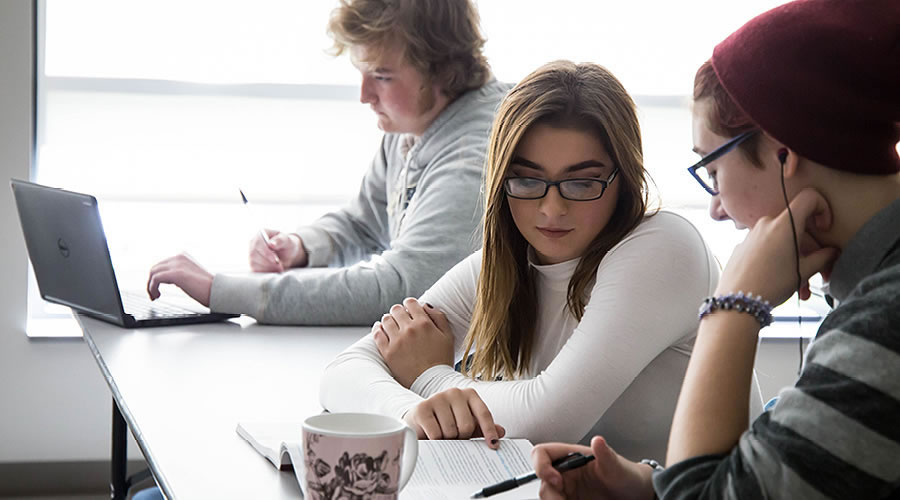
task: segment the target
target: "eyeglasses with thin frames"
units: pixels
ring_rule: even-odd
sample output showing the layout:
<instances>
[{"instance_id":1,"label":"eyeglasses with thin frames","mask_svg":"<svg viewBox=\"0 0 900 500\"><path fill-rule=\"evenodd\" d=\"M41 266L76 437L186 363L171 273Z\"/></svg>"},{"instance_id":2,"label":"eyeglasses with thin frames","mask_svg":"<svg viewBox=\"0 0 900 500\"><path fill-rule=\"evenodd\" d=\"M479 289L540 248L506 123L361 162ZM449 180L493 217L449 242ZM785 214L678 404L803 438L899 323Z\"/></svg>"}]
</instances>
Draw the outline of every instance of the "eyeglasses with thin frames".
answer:
<instances>
[{"instance_id":1,"label":"eyeglasses with thin frames","mask_svg":"<svg viewBox=\"0 0 900 500\"><path fill-rule=\"evenodd\" d=\"M551 186L556 186L561 197L571 201L591 201L601 198L608 186L616 177L619 171L617 166L607 179L585 178L575 178L551 182L543 179L531 177L509 177L505 179L504 186L506 194L513 198L528 200L540 199L546 196Z\"/></svg>"},{"instance_id":2,"label":"eyeglasses with thin frames","mask_svg":"<svg viewBox=\"0 0 900 500\"><path fill-rule=\"evenodd\" d=\"M713 151L701 158L698 162L687 169L691 175L710 195L715 196L719 194L717 183L716 176L710 174L706 167L710 163L725 155L743 142L756 134L758 130L751 130L740 134L732 138Z\"/></svg>"}]
</instances>

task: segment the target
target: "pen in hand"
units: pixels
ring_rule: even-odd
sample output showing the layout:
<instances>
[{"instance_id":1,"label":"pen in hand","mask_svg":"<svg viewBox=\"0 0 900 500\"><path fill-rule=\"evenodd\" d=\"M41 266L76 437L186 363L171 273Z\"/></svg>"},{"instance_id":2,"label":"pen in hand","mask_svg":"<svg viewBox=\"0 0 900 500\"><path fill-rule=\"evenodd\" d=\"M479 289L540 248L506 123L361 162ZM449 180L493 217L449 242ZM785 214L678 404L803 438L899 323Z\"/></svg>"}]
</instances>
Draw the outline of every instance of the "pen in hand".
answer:
<instances>
[{"instance_id":1,"label":"pen in hand","mask_svg":"<svg viewBox=\"0 0 900 500\"><path fill-rule=\"evenodd\" d=\"M527 474L513 478L504 481L484 488L480 491L473 493L470 498L482 498L510 490L537 479L535 471ZM576 452L557 459L552 462L553 467L558 471L563 472L581 467L594 460L594 455L585 455Z\"/></svg>"},{"instance_id":2,"label":"pen in hand","mask_svg":"<svg viewBox=\"0 0 900 500\"><path fill-rule=\"evenodd\" d=\"M259 229L259 233L267 246L271 248L272 244L264 228L260 227ZM244 205L249 210L248 200L241 189L239 189L240 194Z\"/></svg>"},{"instance_id":3,"label":"pen in hand","mask_svg":"<svg viewBox=\"0 0 900 500\"><path fill-rule=\"evenodd\" d=\"M270 260L276 266L275 270L279 272L283 271L282 264L274 246L268 235L266 230L261 226L259 226L259 234L268 249L273 252L272 257L274 261L267 257L267 260ZM239 189L244 207L247 207L248 212L252 212L252 211L247 198L241 189ZM251 219L253 219L252 214L251 215Z\"/></svg>"}]
</instances>

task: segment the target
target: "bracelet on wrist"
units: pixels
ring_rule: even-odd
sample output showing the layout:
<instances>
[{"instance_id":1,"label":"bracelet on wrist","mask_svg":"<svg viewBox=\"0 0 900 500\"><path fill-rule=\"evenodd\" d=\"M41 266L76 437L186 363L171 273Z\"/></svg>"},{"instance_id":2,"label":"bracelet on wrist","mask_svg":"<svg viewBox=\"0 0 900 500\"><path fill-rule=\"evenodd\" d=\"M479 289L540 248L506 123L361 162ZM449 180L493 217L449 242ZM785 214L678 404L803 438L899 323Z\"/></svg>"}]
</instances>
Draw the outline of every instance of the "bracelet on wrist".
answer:
<instances>
[{"instance_id":1,"label":"bracelet on wrist","mask_svg":"<svg viewBox=\"0 0 900 500\"><path fill-rule=\"evenodd\" d=\"M655 460L651 459L643 459L639 462L642 464L648 465L655 471L659 471L664 470L664 467Z\"/></svg>"},{"instance_id":2,"label":"bracelet on wrist","mask_svg":"<svg viewBox=\"0 0 900 500\"><path fill-rule=\"evenodd\" d=\"M725 295L713 296L705 298L699 309L698 319L702 319L705 316L717 310L733 310L739 312L744 312L749 314L756 318L762 328L771 324L773 320L771 312L772 308L768 301L764 301L760 295L754 297L751 292L745 295L741 290L740 292Z\"/></svg>"}]
</instances>

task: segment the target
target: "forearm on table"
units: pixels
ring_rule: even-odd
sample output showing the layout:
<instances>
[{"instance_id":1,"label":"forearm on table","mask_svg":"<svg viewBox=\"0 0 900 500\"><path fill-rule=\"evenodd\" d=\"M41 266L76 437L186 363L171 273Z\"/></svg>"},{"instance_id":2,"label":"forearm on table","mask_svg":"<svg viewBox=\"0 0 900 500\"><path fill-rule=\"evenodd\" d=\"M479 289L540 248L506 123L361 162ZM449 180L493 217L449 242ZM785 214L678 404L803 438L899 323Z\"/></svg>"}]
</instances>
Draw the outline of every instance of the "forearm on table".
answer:
<instances>
[{"instance_id":1,"label":"forearm on table","mask_svg":"<svg viewBox=\"0 0 900 500\"><path fill-rule=\"evenodd\" d=\"M388 263L382 263L374 269L361 264L347 268L322 268L294 270L278 274L216 275L211 292L211 307L214 311L253 315L260 323L306 325L370 325L393 304L405 297L406 287L404 277Z\"/></svg>"},{"instance_id":2,"label":"forearm on table","mask_svg":"<svg viewBox=\"0 0 900 500\"><path fill-rule=\"evenodd\" d=\"M424 399L400 385L392 376L389 369L378 352L371 334L367 335L338 356L324 371L320 388L320 402L325 409L334 412L369 412L389 415L400 418L408 409Z\"/></svg>"}]
</instances>

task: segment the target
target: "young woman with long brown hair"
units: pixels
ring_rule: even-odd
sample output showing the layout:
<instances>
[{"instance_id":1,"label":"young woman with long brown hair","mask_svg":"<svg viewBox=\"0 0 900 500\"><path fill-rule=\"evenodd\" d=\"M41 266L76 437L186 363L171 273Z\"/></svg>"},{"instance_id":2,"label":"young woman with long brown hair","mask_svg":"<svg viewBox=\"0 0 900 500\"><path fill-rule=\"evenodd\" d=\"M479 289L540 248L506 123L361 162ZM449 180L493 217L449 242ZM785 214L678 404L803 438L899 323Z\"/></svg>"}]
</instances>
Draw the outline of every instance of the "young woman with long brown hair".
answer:
<instances>
[{"instance_id":1,"label":"young woman with long brown hair","mask_svg":"<svg viewBox=\"0 0 900 500\"><path fill-rule=\"evenodd\" d=\"M480 432L491 441L505 432L537 442L562 439L578 440L597 432L615 435L632 444L629 454L663 453L669 426L697 326L696 303L715 289L719 267L695 228L683 218L668 212L648 213L648 177L643 164L641 137L634 103L618 80L602 66L558 61L543 66L522 80L502 102L491 133L485 177L484 248L452 268L420 300L405 299L374 325L373 332L340 355L325 372L321 392L322 405L330 411L367 411L403 417L424 438L467 438Z\"/></svg>"}]
</instances>

